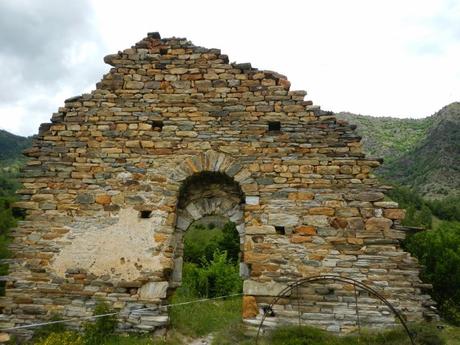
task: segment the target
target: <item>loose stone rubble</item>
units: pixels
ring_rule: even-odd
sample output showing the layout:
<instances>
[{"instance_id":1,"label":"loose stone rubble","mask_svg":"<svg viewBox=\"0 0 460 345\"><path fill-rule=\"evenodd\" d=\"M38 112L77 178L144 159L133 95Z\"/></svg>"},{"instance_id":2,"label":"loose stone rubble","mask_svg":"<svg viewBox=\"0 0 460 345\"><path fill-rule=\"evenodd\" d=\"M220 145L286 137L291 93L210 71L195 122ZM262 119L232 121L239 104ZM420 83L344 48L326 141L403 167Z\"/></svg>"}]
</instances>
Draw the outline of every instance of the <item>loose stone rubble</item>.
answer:
<instances>
[{"instance_id":1,"label":"loose stone rubble","mask_svg":"<svg viewBox=\"0 0 460 345\"><path fill-rule=\"evenodd\" d=\"M192 221L208 215L221 215L235 222L241 237L241 275L245 278L243 314L246 324L258 324L263 309L283 287L299 278L328 273L357 279L377 290L411 320L420 320L432 302L420 280L418 262L400 248L400 240L406 236L399 222L405 215L396 203L385 200L384 189L370 172L381 163L363 155L360 140L351 126L304 100L306 91L291 91L287 77L275 72L258 70L249 64L229 63L229 58L218 50L199 47L182 38L161 39L158 33L152 33L131 48L104 58L112 67L91 93L68 99L48 123L42 125L32 148L25 153L30 157L24 172L21 200L15 206L27 210L27 217L15 230L6 295L2 300L3 317L0 322L2 328L41 322L57 314L64 318L90 316L98 298L106 301L119 313L120 329L132 331L148 331L163 327L168 323L166 299L180 283L182 262L182 236ZM295 295L279 301L266 325L298 321L299 311L302 321L337 332L353 331L357 323L353 287L340 284L303 286ZM394 316L374 298L359 291L360 324L381 327L395 324ZM150 308L142 313L132 311L144 307ZM30 334L31 330L19 330L22 335Z\"/></svg>"}]
</instances>

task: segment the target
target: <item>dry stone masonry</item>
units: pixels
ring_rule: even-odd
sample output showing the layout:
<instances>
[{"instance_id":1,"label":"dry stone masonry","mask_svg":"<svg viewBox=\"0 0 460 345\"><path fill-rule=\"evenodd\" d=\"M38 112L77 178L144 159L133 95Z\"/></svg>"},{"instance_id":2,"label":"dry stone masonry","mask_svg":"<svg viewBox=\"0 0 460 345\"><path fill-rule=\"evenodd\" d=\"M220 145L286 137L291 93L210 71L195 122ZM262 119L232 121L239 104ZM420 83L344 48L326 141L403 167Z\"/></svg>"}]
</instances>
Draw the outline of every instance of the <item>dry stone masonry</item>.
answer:
<instances>
[{"instance_id":1,"label":"dry stone masonry","mask_svg":"<svg viewBox=\"0 0 460 345\"><path fill-rule=\"evenodd\" d=\"M163 327L168 324L167 299L181 282L183 235L192 222L208 215L224 216L236 223L241 238L241 274L244 278L243 317L247 324L258 324L263 309L283 287L303 277L327 273L358 279L379 291L411 320L421 320L431 301L420 279L417 261L399 247L405 234L399 222L405 215L395 202L385 200L384 190L370 172L380 161L364 157L353 127L304 100L306 91L291 91L287 77L274 72L258 70L249 64L230 63L220 50L198 47L183 38L161 39L158 33L152 33L131 48L105 57L104 61L112 67L91 93L68 99L48 123L42 125L32 148L25 153L31 158L23 172L21 199L16 206L27 210L27 217L15 230L6 296L2 301L1 327L19 326L46 320L57 314L64 318L90 316L98 299L106 300L119 314L120 328L132 331L148 331ZM280 300L266 324L297 321L299 309L303 321L337 332L348 332L356 327L355 301L352 287L340 284L305 286L294 296ZM359 305L361 323L370 326L389 326L395 323L394 316L376 300L360 292ZM151 308L141 313L134 310L145 307Z\"/></svg>"}]
</instances>

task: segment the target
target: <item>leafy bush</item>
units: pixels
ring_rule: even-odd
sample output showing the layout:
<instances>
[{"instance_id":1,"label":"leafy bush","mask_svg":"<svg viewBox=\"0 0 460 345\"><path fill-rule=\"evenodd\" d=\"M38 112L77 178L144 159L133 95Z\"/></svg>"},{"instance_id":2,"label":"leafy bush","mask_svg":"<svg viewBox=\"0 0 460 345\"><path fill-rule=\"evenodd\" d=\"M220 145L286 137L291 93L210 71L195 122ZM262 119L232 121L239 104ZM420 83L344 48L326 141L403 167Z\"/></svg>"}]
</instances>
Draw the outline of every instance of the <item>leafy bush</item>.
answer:
<instances>
[{"instance_id":1,"label":"leafy bush","mask_svg":"<svg viewBox=\"0 0 460 345\"><path fill-rule=\"evenodd\" d=\"M40 327L34 331L33 339L36 339L41 340L45 339L49 336L54 333L62 333L68 330L64 323L52 323L54 324L50 324ZM58 321L62 319L59 316L55 315L49 320L52 321Z\"/></svg>"},{"instance_id":2,"label":"leafy bush","mask_svg":"<svg viewBox=\"0 0 460 345\"><path fill-rule=\"evenodd\" d=\"M215 252L218 251L227 253L227 258L235 264L238 260L240 248L239 235L233 222L229 222L224 225L223 229L216 228L213 224L209 224L208 228L207 228L201 224L192 225L187 231L184 240L184 261L202 266L204 262L208 262L212 260Z\"/></svg>"},{"instance_id":3,"label":"leafy bush","mask_svg":"<svg viewBox=\"0 0 460 345\"><path fill-rule=\"evenodd\" d=\"M440 311L443 316L447 320L452 324L458 326L460 326L460 305L458 302L456 303L450 299L449 300L443 301L440 307Z\"/></svg>"},{"instance_id":4,"label":"leafy bush","mask_svg":"<svg viewBox=\"0 0 460 345\"><path fill-rule=\"evenodd\" d=\"M193 263L184 263L182 285L179 290L181 294L189 296L204 297L212 298L213 297L222 296L242 292L242 281L239 275L239 266L228 260L226 252L221 252L215 251L212 261L203 261L201 267Z\"/></svg>"},{"instance_id":5,"label":"leafy bush","mask_svg":"<svg viewBox=\"0 0 460 345\"><path fill-rule=\"evenodd\" d=\"M49 334L48 336L44 338L39 340L34 344L39 345L85 345L85 343L82 336L75 332L71 331L65 331L63 332L58 332Z\"/></svg>"},{"instance_id":6,"label":"leafy bush","mask_svg":"<svg viewBox=\"0 0 460 345\"><path fill-rule=\"evenodd\" d=\"M10 239L8 235L9 231L12 227L16 226L16 219L13 214L11 206L15 199L11 196L6 197L4 196L0 198L0 259L8 258L10 254L8 248L9 243ZM8 264L0 264L0 275L4 275L8 274ZM0 296L4 295L5 286L5 282L0 282Z\"/></svg>"},{"instance_id":7,"label":"leafy bush","mask_svg":"<svg viewBox=\"0 0 460 345\"><path fill-rule=\"evenodd\" d=\"M222 237L218 243L218 249L223 252L227 252L227 257L232 263L237 263L239 259L240 245L240 237L235 225L233 222L229 222L224 225L222 232Z\"/></svg>"},{"instance_id":8,"label":"leafy bush","mask_svg":"<svg viewBox=\"0 0 460 345\"><path fill-rule=\"evenodd\" d=\"M428 228L426 229L432 228L432 212L430 208L426 202L416 193L406 187L396 187L387 194L393 200L398 202L401 207L406 209L406 216L402 223L403 225L421 227Z\"/></svg>"},{"instance_id":9,"label":"leafy bush","mask_svg":"<svg viewBox=\"0 0 460 345\"><path fill-rule=\"evenodd\" d=\"M422 279L433 284L433 297L441 306L441 311L447 319L453 322L458 322L458 312L460 305L460 223L456 222L442 222L436 230L420 232L412 236L406 240L406 247L412 254L416 256L424 267L422 271Z\"/></svg>"},{"instance_id":10,"label":"leafy bush","mask_svg":"<svg viewBox=\"0 0 460 345\"><path fill-rule=\"evenodd\" d=\"M16 190L19 189L20 185L18 181L18 176L16 173L12 173L4 172L0 170L0 197L9 197L13 196Z\"/></svg>"},{"instance_id":11,"label":"leafy bush","mask_svg":"<svg viewBox=\"0 0 460 345\"><path fill-rule=\"evenodd\" d=\"M451 197L440 200L433 200L429 201L425 200L412 190L406 187L402 187L398 186L389 192L388 196L399 203L401 207L406 209L406 217L403 222L404 225L415 226L422 226L426 228L432 228L432 217L433 215L442 220L451 221L460 221L460 197Z\"/></svg>"},{"instance_id":12,"label":"leafy bush","mask_svg":"<svg viewBox=\"0 0 460 345\"><path fill-rule=\"evenodd\" d=\"M201 266L203 260L208 261L212 260L214 252L219 249L219 243L223 238L222 230L217 228L209 229L200 224L197 224L188 229L184 238L184 262L192 263Z\"/></svg>"},{"instance_id":13,"label":"leafy bush","mask_svg":"<svg viewBox=\"0 0 460 345\"><path fill-rule=\"evenodd\" d=\"M435 200L428 202L428 204L434 215L435 215L441 219L448 220L456 221L460 221L460 197L450 197L442 200Z\"/></svg>"},{"instance_id":14,"label":"leafy bush","mask_svg":"<svg viewBox=\"0 0 460 345\"><path fill-rule=\"evenodd\" d=\"M113 334L117 326L117 322L116 315L110 315L106 316L100 317L93 322L88 322L84 324L84 345L99 345L104 343L108 338L112 334ZM113 312L110 308L106 302L101 301L97 303L94 311L94 315L100 315L109 314Z\"/></svg>"}]
</instances>

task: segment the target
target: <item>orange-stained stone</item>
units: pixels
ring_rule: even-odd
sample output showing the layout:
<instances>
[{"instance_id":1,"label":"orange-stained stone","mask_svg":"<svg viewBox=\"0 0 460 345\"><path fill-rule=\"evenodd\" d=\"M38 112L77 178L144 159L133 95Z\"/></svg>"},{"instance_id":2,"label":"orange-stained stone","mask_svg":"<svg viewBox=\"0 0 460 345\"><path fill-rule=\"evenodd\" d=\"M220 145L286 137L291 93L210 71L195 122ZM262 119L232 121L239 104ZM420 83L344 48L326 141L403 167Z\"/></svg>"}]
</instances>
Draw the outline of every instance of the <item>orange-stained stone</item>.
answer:
<instances>
[{"instance_id":1,"label":"orange-stained stone","mask_svg":"<svg viewBox=\"0 0 460 345\"><path fill-rule=\"evenodd\" d=\"M101 195L97 195L95 199L96 203L103 205L105 205L110 204L111 200L111 197L109 195L103 194L99 194Z\"/></svg>"},{"instance_id":2,"label":"orange-stained stone","mask_svg":"<svg viewBox=\"0 0 460 345\"><path fill-rule=\"evenodd\" d=\"M242 315L244 319L256 317L258 314L258 310L257 303L255 297L251 296L244 296L243 299L243 308Z\"/></svg>"},{"instance_id":3,"label":"orange-stained stone","mask_svg":"<svg viewBox=\"0 0 460 345\"><path fill-rule=\"evenodd\" d=\"M290 239L291 243L298 243L311 242L312 240L313 239L309 236L296 235L292 235Z\"/></svg>"},{"instance_id":4,"label":"orange-stained stone","mask_svg":"<svg viewBox=\"0 0 460 345\"><path fill-rule=\"evenodd\" d=\"M308 210L309 214L314 215L325 215L330 216L334 215L334 211L335 212L333 208L323 207L313 207Z\"/></svg>"},{"instance_id":5,"label":"orange-stained stone","mask_svg":"<svg viewBox=\"0 0 460 345\"><path fill-rule=\"evenodd\" d=\"M263 261L266 261L270 256L269 254L253 253L255 252L249 251L244 253L244 262L249 263L259 263Z\"/></svg>"},{"instance_id":6,"label":"orange-stained stone","mask_svg":"<svg viewBox=\"0 0 460 345\"><path fill-rule=\"evenodd\" d=\"M298 195L298 200L312 200L314 197L314 193L306 192L299 192Z\"/></svg>"},{"instance_id":7,"label":"orange-stained stone","mask_svg":"<svg viewBox=\"0 0 460 345\"><path fill-rule=\"evenodd\" d=\"M398 220L404 219L405 215L405 210L401 209L385 209L384 211L384 215L386 218L395 219L400 219Z\"/></svg>"},{"instance_id":8,"label":"orange-stained stone","mask_svg":"<svg viewBox=\"0 0 460 345\"><path fill-rule=\"evenodd\" d=\"M288 199L293 200L311 200L314 198L314 194L309 192L295 192L293 193L289 193L288 198Z\"/></svg>"},{"instance_id":9,"label":"orange-stained stone","mask_svg":"<svg viewBox=\"0 0 460 345\"><path fill-rule=\"evenodd\" d=\"M261 272L268 272L266 271L273 272L279 270L279 265L273 264L261 264L254 263L251 267L252 271Z\"/></svg>"},{"instance_id":10,"label":"orange-stained stone","mask_svg":"<svg viewBox=\"0 0 460 345\"><path fill-rule=\"evenodd\" d=\"M309 226L303 225L298 227L296 227L294 232L298 234L309 235L316 235L316 230L313 226Z\"/></svg>"}]
</instances>

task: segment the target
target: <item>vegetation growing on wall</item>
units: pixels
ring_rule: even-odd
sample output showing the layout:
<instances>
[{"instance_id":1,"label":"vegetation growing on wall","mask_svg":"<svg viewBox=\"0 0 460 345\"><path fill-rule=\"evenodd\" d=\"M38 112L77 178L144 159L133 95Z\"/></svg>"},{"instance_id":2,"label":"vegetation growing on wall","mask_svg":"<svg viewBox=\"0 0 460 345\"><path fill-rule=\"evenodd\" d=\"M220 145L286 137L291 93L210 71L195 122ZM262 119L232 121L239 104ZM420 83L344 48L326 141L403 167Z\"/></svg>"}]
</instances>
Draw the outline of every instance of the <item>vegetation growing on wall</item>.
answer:
<instances>
[{"instance_id":1,"label":"vegetation growing on wall","mask_svg":"<svg viewBox=\"0 0 460 345\"><path fill-rule=\"evenodd\" d=\"M8 247L9 239L9 232L11 228L15 226L18 218L21 218L21 214L13 211L12 205L16 199L15 192L20 186L17 180L17 175L10 172L0 171L0 260L8 257L9 255ZM0 276L6 275L8 271L8 264L0 263ZM0 295L4 295L5 282L0 282Z\"/></svg>"},{"instance_id":2,"label":"vegetation growing on wall","mask_svg":"<svg viewBox=\"0 0 460 345\"><path fill-rule=\"evenodd\" d=\"M437 302L442 315L446 320L460 326L460 197L452 197L441 200L427 201L413 191L406 187L397 187L390 192L389 196L407 210L406 217L403 221L404 225L423 227L427 230L418 233L407 238L404 245L409 252L416 257L423 266L421 277L426 282L433 284L432 296Z\"/></svg>"}]
</instances>

